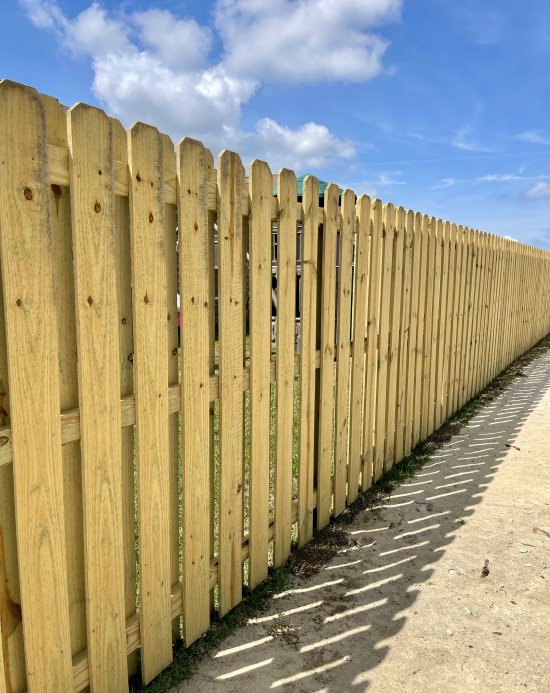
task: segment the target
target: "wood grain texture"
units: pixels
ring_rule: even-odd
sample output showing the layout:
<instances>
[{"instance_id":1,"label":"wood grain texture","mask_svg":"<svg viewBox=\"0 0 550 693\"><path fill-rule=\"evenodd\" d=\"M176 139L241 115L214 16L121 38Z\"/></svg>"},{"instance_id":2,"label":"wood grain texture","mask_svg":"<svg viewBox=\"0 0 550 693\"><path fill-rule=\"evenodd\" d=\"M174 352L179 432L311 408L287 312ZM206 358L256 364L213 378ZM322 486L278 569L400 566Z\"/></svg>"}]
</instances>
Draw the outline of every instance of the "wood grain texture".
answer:
<instances>
[{"instance_id":1,"label":"wood grain texture","mask_svg":"<svg viewBox=\"0 0 550 693\"><path fill-rule=\"evenodd\" d=\"M60 398L57 321L53 276L52 231L49 187L47 172L46 127L44 109L35 91L3 80L0 84L0 120L3 124L0 139L0 241L10 394L10 407L14 464L15 507L21 599L25 620L24 632L28 690L70 690L72 685L71 650L63 504L63 485L59 404Z\"/></svg>"},{"instance_id":2,"label":"wood grain texture","mask_svg":"<svg viewBox=\"0 0 550 693\"><path fill-rule=\"evenodd\" d=\"M296 223L295 216L292 212L296 198L296 179L294 173L286 169L282 169L277 176L277 195L279 207L279 214L277 234L277 293L276 354L276 407L275 476L275 524L273 562L274 567L282 565L290 553L291 541L292 467L293 443L295 313L296 295Z\"/></svg>"},{"instance_id":3,"label":"wood grain texture","mask_svg":"<svg viewBox=\"0 0 550 693\"><path fill-rule=\"evenodd\" d=\"M407 240L409 256L410 270L408 341L408 354L406 372L406 387L403 441L403 455L408 456L412 449L412 437L414 414L415 379L416 367L418 316L418 294L421 247L415 226L415 212L408 210L406 222L407 232Z\"/></svg>"},{"instance_id":4,"label":"wood grain texture","mask_svg":"<svg viewBox=\"0 0 550 693\"><path fill-rule=\"evenodd\" d=\"M302 259L301 274L300 339L300 403L298 489L298 542L301 547L312 538L313 534L315 447L316 399L315 394L316 370L316 350L318 285L317 276L318 241L319 228L318 219L319 188L317 179L308 175L303 182Z\"/></svg>"},{"instance_id":5,"label":"wood grain texture","mask_svg":"<svg viewBox=\"0 0 550 693\"><path fill-rule=\"evenodd\" d=\"M346 507L346 488L348 473L348 442L350 409L351 333L353 240L356 213L354 192L348 189L342 194L341 207L341 226L339 236L338 271L336 382L335 405L334 497L333 506L333 514L337 517ZM364 326L360 339L364 344Z\"/></svg>"},{"instance_id":6,"label":"wood grain texture","mask_svg":"<svg viewBox=\"0 0 550 693\"><path fill-rule=\"evenodd\" d=\"M130 253L130 221L129 198L116 196L114 205L116 242L115 247L119 319L119 361L121 402L127 397L134 399L134 379L133 360L134 350L132 300L132 285ZM126 618L136 617L137 604L136 516L137 510L136 499L135 450L135 426L123 426L121 437L123 537L125 609ZM128 136L120 122L111 118L113 150L114 160L128 162ZM128 673L132 675L138 672L137 652L128 655Z\"/></svg>"},{"instance_id":7,"label":"wood grain texture","mask_svg":"<svg viewBox=\"0 0 550 693\"><path fill-rule=\"evenodd\" d=\"M389 338L388 373L386 404L386 438L384 460L384 471L391 469L395 461L395 447L398 399L400 387L399 379L400 371L400 366L399 362L401 334L402 291L404 252L405 228L404 222L405 214L403 207L399 207L395 210L393 234L393 265L391 283L389 326L390 330Z\"/></svg>"},{"instance_id":8,"label":"wood grain texture","mask_svg":"<svg viewBox=\"0 0 550 693\"><path fill-rule=\"evenodd\" d=\"M354 282L353 299L352 352L349 439L349 452L347 501L349 505L357 499L364 456L362 448L364 411L365 367L365 355L364 340L368 332L367 321L367 306L370 271L369 265L370 253L371 200L364 194L357 202L358 227L355 246Z\"/></svg>"},{"instance_id":9,"label":"wood grain texture","mask_svg":"<svg viewBox=\"0 0 550 693\"><path fill-rule=\"evenodd\" d=\"M412 261L413 243L413 219L412 214L404 212L402 221L404 238L403 243L403 268L401 321L400 330L397 396L396 424L395 429L395 444L394 461L399 462L403 459L405 446L405 429L408 407L408 383L411 306Z\"/></svg>"},{"instance_id":10,"label":"wood grain texture","mask_svg":"<svg viewBox=\"0 0 550 693\"><path fill-rule=\"evenodd\" d=\"M392 289L394 230L394 207L389 203L384 206L383 212L382 269L380 293L380 306L377 386L375 436L373 470L373 480L377 481L383 473L386 453L387 415L388 380L390 361L390 328Z\"/></svg>"},{"instance_id":11,"label":"wood grain texture","mask_svg":"<svg viewBox=\"0 0 550 693\"><path fill-rule=\"evenodd\" d=\"M116 243L113 183L113 148L111 123L102 111L80 104L69 110L68 119L76 305L81 438L83 481L88 647L91 685L96 688L124 690L128 687L124 623L125 605L124 597L123 512L121 461L121 436L118 304L115 247Z\"/></svg>"},{"instance_id":12,"label":"wood grain texture","mask_svg":"<svg viewBox=\"0 0 550 693\"><path fill-rule=\"evenodd\" d=\"M268 577L269 489L270 453L270 378L271 344L271 290L272 284L271 261L271 205L273 181L271 171L265 162L255 160L250 165L250 226L249 230L250 318L250 500L249 543L250 547L249 584L252 589Z\"/></svg>"},{"instance_id":13,"label":"wood grain texture","mask_svg":"<svg viewBox=\"0 0 550 693\"><path fill-rule=\"evenodd\" d=\"M128 132L128 153L130 177L130 206L134 336L134 368L136 415L136 438L141 599L140 617L142 678L147 684L172 661L170 590L171 582L170 553L170 469L169 446L167 333L166 326L167 313L166 240L164 190L164 149L159 133L155 128L137 122Z\"/></svg>"},{"instance_id":14,"label":"wood grain texture","mask_svg":"<svg viewBox=\"0 0 550 693\"><path fill-rule=\"evenodd\" d=\"M241 556L243 471L242 461L243 449L243 388L242 384L243 356L243 326L242 207L242 166L239 155L226 150L218 157L218 179L219 201L218 216L219 348L220 445L219 569L220 593L220 612L223 616L242 599L242 560Z\"/></svg>"},{"instance_id":15,"label":"wood grain texture","mask_svg":"<svg viewBox=\"0 0 550 693\"><path fill-rule=\"evenodd\" d=\"M209 173L207 152L201 142L185 138L179 144L177 150L177 167L179 198L179 276L181 316L181 364L183 499L183 573L184 595L184 631L186 644L190 644L208 629L210 621L209 571L211 530L210 521L211 485L210 434L210 405L207 386L210 375L210 264L208 211L206 201L206 189Z\"/></svg>"},{"instance_id":16,"label":"wood grain texture","mask_svg":"<svg viewBox=\"0 0 550 693\"><path fill-rule=\"evenodd\" d=\"M426 323L426 289L428 258L428 249L427 228L423 215L415 213L415 234L416 242L420 248L420 278L418 290L418 319L415 380L414 413L412 443L413 449L421 440L423 388L424 342Z\"/></svg>"},{"instance_id":17,"label":"wood grain texture","mask_svg":"<svg viewBox=\"0 0 550 693\"><path fill-rule=\"evenodd\" d=\"M337 232L339 223L338 206L338 186L331 184L325 189L324 205L325 219L323 233L322 280L321 303L321 355L319 405L317 486L318 492L317 515L317 528L321 529L327 525L330 519L332 495L332 474L334 433L335 329L336 259Z\"/></svg>"},{"instance_id":18,"label":"wood grain texture","mask_svg":"<svg viewBox=\"0 0 550 693\"><path fill-rule=\"evenodd\" d=\"M433 236L434 254L433 291L432 320L432 328L430 354L429 379L429 391L427 415L428 424L427 431L427 435L431 435L434 430L435 420L435 411L437 380L437 364L440 324L441 279L442 247L442 225L438 219L431 218L431 227Z\"/></svg>"},{"instance_id":19,"label":"wood grain texture","mask_svg":"<svg viewBox=\"0 0 550 693\"><path fill-rule=\"evenodd\" d=\"M165 202L165 226L167 305L167 347L169 393L172 388L179 389L179 365L177 303L179 280L177 274L177 205ZM178 583L180 578L181 557L183 546L180 550L180 498L182 494L181 477L179 470L179 427L180 412L169 413L169 463L170 547L171 585ZM176 169L174 145L170 137L161 134L164 154L164 170L166 174L175 174ZM173 620L172 629L174 641L181 638L181 617L179 616Z\"/></svg>"},{"instance_id":20,"label":"wood grain texture","mask_svg":"<svg viewBox=\"0 0 550 693\"><path fill-rule=\"evenodd\" d=\"M441 357L439 366L440 370L441 386L441 399L439 405L439 412L436 405L436 421L439 426L446 420L449 382L448 381L448 366L450 357L451 341L454 282L454 272L455 256L450 223L444 221L443 232L443 237L445 245L444 253L445 255L443 271L447 275L444 279L444 307L443 311L444 321L443 351Z\"/></svg>"},{"instance_id":21,"label":"wood grain texture","mask_svg":"<svg viewBox=\"0 0 550 693\"><path fill-rule=\"evenodd\" d=\"M377 398L379 363L380 354L379 349L380 310L383 252L383 232L382 205L380 200L374 200L371 209L370 245L369 262L369 289L367 313L367 351L365 361L364 409L363 426L363 459L361 479L361 491L367 490L371 485L374 473L374 448L376 437L377 413Z\"/></svg>"}]
</instances>

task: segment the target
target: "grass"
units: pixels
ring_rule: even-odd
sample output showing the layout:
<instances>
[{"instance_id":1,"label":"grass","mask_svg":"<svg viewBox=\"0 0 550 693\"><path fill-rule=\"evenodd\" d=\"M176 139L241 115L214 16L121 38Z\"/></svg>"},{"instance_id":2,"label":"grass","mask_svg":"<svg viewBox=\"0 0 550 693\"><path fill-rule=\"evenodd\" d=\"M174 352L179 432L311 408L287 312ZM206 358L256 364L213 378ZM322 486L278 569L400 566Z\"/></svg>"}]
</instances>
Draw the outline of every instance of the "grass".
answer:
<instances>
[{"instance_id":1,"label":"grass","mask_svg":"<svg viewBox=\"0 0 550 693\"><path fill-rule=\"evenodd\" d=\"M214 612L210 629L188 649L180 642L174 646L174 662L147 686L142 686L140 676L136 675L130 681L130 692L161 693L192 676L200 661L214 652L225 638L238 628L246 625L248 620L269 607L270 598L285 588L294 576L308 577L318 572L343 548L351 543L346 527L353 522L358 514L368 508L374 508L398 487L417 473L443 444L447 442L484 407L498 396L516 379L523 376L524 367L550 349L550 333L530 350L520 357L490 383L484 391L470 401L398 464L394 466L375 484L323 530L316 533L312 541L299 550L295 546L286 564L280 568L270 570L267 580L251 592L245 585L243 592L243 601L221 620ZM278 637L293 638L288 625L275 622L274 627ZM297 429L297 419L299 411L299 387L295 386L295 434ZM273 427L271 441L271 454L273 459L275 442ZM272 420L274 420L275 400L272 392ZM297 449L293 456L293 466L297 465ZM434 509L428 505L427 511Z\"/></svg>"}]
</instances>

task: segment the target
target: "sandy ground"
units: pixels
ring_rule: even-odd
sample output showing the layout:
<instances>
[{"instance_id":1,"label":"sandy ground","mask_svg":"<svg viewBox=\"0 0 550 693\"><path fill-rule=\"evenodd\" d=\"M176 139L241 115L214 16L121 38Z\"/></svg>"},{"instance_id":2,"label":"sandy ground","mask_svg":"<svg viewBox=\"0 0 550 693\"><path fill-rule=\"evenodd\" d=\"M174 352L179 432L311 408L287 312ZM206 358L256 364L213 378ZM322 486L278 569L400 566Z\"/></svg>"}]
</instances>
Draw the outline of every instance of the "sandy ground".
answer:
<instances>
[{"instance_id":1,"label":"sandy ground","mask_svg":"<svg viewBox=\"0 0 550 693\"><path fill-rule=\"evenodd\" d=\"M336 691L550 691L550 351L526 368L527 377L520 378L435 455L414 479L398 488L380 508L361 512L350 529L354 544L334 558L319 574L307 580L296 579L288 590L274 598L259 617L227 638L214 657L202 663L195 677L177 687L179 692Z\"/></svg>"}]
</instances>

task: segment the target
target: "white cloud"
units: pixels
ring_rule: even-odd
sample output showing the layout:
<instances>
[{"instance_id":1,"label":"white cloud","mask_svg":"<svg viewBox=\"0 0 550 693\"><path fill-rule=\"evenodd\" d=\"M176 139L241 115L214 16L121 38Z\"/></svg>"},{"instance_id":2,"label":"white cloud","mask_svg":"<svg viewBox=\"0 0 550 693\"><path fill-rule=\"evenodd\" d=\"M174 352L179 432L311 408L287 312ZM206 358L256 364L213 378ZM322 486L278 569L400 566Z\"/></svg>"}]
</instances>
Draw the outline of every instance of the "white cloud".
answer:
<instances>
[{"instance_id":1,"label":"white cloud","mask_svg":"<svg viewBox=\"0 0 550 693\"><path fill-rule=\"evenodd\" d=\"M333 79L360 82L370 80L382 71L382 58L388 46L387 41L370 30L380 25L399 18L402 0L340 0L336 3L332 0L269 0L219 0L216 11L216 25L225 47L224 62L232 73L258 79L299 83Z\"/></svg>"},{"instance_id":2,"label":"white cloud","mask_svg":"<svg viewBox=\"0 0 550 693\"><path fill-rule=\"evenodd\" d=\"M518 139L524 142L535 144L544 145L550 145L550 137L543 135L540 131L532 130L528 130L523 132L518 135Z\"/></svg>"},{"instance_id":3,"label":"white cloud","mask_svg":"<svg viewBox=\"0 0 550 693\"><path fill-rule=\"evenodd\" d=\"M324 126L313 122L307 123L294 130L283 126L269 118L264 118L257 123L255 131L250 133L234 133L233 138L236 148L244 154L252 154L256 151L263 151L274 172L283 166L295 169L300 173L305 169L322 168L334 160L349 160L354 158L355 150L351 142L337 138Z\"/></svg>"},{"instance_id":4,"label":"white cloud","mask_svg":"<svg viewBox=\"0 0 550 693\"><path fill-rule=\"evenodd\" d=\"M542 181L540 181L527 191L526 194L527 197L533 199L550 199L550 183Z\"/></svg>"},{"instance_id":5,"label":"white cloud","mask_svg":"<svg viewBox=\"0 0 550 693\"><path fill-rule=\"evenodd\" d=\"M208 55L212 45L212 31L207 27L202 27L193 18L177 19L169 10L152 9L133 15L133 19L140 32L141 40L145 45L154 50L159 59L168 67L175 70L189 70L203 67L206 63Z\"/></svg>"},{"instance_id":6,"label":"white cloud","mask_svg":"<svg viewBox=\"0 0 550 693\"><path fill-rule=\"evenodd\" d=\"M259 121L251 132L243 132L239 127L242 109L263 82L316 82L335 80L367 81L380 73L387 42L373 30L382 24L399 19L402 0L341 0L336 4L328 0L217 0L216 28L223 47L222 59L215 60L210 56L215 36L212 27L200 25L194 18L177 16L169 10L152 7L146 11L127 13L105 8L95 1L73 18L68 17L54 0L19 0L33 24L54 33L59 43L74 54L89 57L94 74L92 89L99 102L126 125L135 120L150 122L177 139L183 135L197 137L214 150L240 146L251 156L278 162L301 169L327 165L331 160L351 160L356 153L350 142L337 137L322 124L310 123L291 129L269 118Z\"/></svg>"}]
</instances>

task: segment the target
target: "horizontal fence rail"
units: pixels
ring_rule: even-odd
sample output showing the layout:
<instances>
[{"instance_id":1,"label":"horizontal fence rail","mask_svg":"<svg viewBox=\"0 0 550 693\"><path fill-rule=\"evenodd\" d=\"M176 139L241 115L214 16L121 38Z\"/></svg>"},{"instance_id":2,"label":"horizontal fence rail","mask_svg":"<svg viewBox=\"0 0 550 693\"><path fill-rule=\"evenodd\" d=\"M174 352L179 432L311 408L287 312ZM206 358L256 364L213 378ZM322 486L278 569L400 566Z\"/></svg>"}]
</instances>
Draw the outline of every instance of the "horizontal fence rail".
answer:
<instances>
[{"instance_id":1,"label":"horizontal fence rail","mask_svg":"<svg viewBox=\"0 0 550 693\"><path fill-rule=\"evenodd\" d=\"M127 130L100 110L79 103L70 109L28 87L4 80L0 85L0 691L125 690L140 658L142 680L148 682L170 663L175 640L191 644L209 628L212 612L227 613L274 568L287 560L294 542L302 546L490 382L505 367L550 331L550 253L327 185L321 195L317 179L307 176L299 196L295 173L283 168L275 177L265 162L253 161L247 175L238 154L224 150L216 160L201 142L185 138L177 146L152 126L139 123Z\"/></svg>"}]
</instances>

